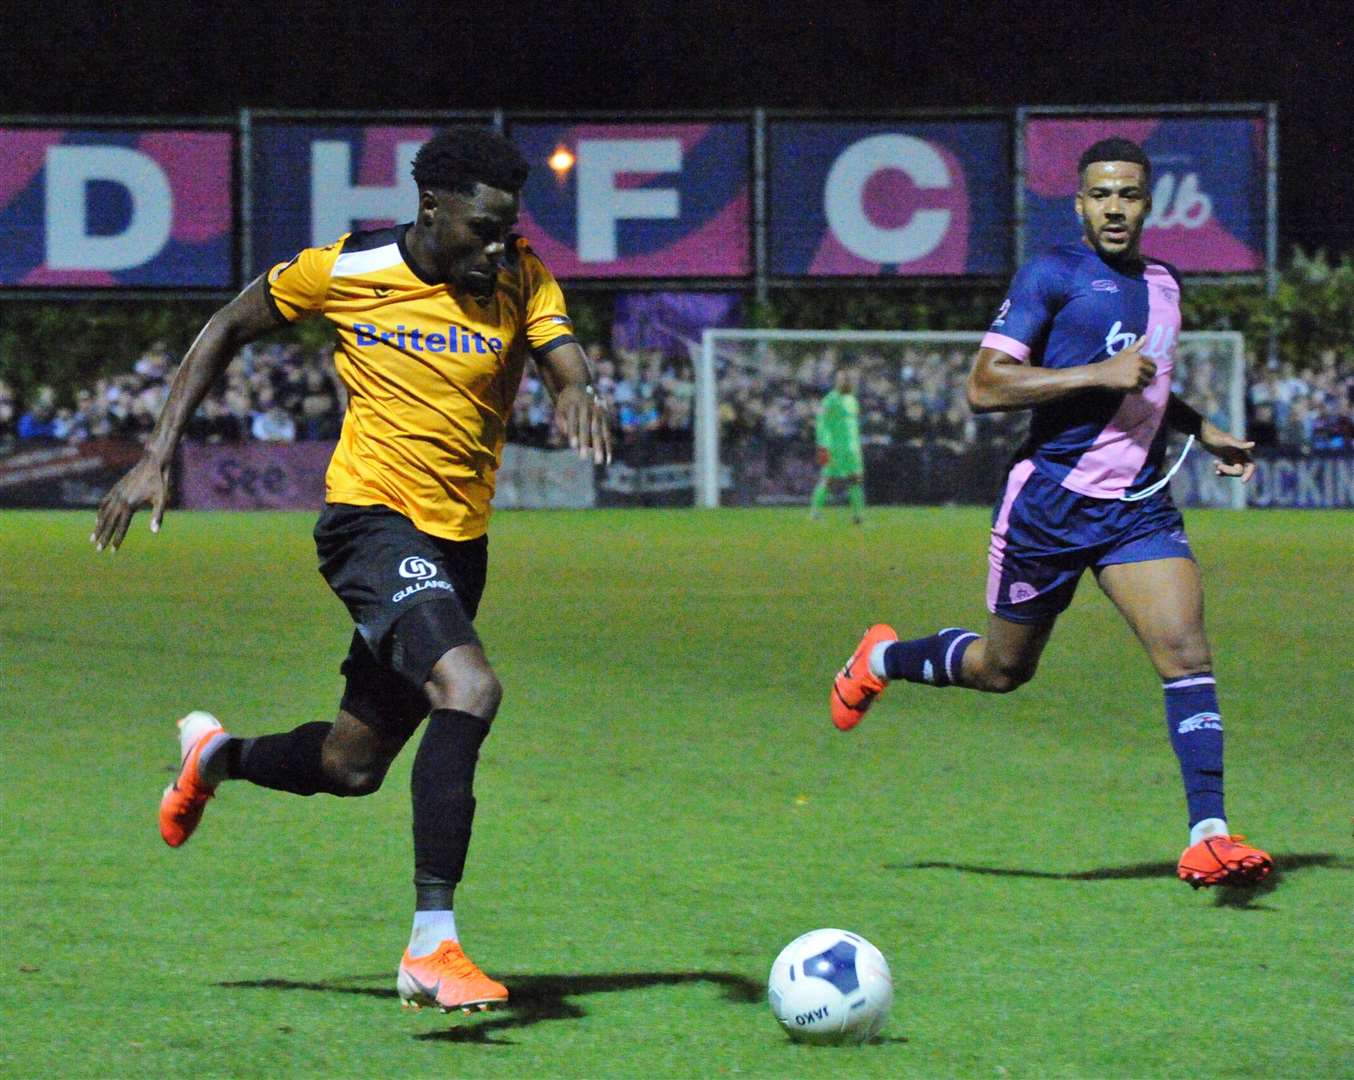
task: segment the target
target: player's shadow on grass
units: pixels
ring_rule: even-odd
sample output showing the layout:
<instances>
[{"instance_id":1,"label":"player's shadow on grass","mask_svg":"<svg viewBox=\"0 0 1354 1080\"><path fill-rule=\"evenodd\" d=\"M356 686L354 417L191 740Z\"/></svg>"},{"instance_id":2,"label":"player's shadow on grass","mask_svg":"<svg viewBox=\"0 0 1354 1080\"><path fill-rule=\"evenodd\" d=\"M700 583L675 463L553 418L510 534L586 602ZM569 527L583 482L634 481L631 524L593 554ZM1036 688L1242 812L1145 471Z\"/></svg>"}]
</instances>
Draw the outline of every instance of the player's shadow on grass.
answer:
<instances>
[{"instance_id":1,"label":"player's shadow on grass","mask_svg":"<svg viewBox=\"0 0 1354 1080\"><path fill-rule=\"evenodd\" d=\"M500 1010L479 1014L457 1025L414 1035L418 1040L511 1045L511 1039L494 1037L502 1032L551 1020L581 1019L587 1012L570 999L582 996L692 983L712 983L722 988L724 1000L742 1004L760 1004L765 1000L765 983L727 972L697 971L693 972L637 972L584 975L518 975L504 978L510 992L509 1004ZM359 984L390 980L389 974L310 982L275 979L248 980L217 983L220 987L351 994L396 1000L395 989Z\"/></svg>"},{"instance_id":2,"label":"player's shadow on grass","mask_svg":"<svg viewBox=\"0 0 1354 1080\"><path fill-rule=\"evenodd\" d=\"M909 863L885 864L885 869L902 871L934 869L948 869L970 874L1068 881L1099 881L1131 879L1171 878L1176 875L1175 863L1141 863L1071 872L1060 872L981 866L934 860ZM1285 875L1315 867L1348 870L1354 869L1354 865L1332 853L1275 854L1275 871L1260 886L1249 888L1220 888L1214 892L1215 905L1254 910L1273 910L1255 902L1258 898L1274 891Z\"/></svg>"}]
</instances>

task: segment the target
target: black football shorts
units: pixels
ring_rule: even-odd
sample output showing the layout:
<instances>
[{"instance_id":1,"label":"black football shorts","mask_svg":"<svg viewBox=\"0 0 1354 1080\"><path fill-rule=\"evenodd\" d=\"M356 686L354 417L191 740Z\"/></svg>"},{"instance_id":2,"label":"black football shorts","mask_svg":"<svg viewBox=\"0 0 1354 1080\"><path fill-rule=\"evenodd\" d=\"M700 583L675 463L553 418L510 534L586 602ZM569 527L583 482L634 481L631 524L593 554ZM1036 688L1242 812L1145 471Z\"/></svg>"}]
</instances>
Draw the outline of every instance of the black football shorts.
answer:
<instances>
[{"instance_id":1,"label":"black football shorts","mask_svg":"<svg viewBox=\"0 0 1354 1080\"><path fill-rule=\"evenodd\" d=\"M488 536L466 541L447 540L421 532L403 515L387 507L327 504L313 531L322 575L347 608L357 628L341 670L348 682L341 707L368 722L379 725L418 723L429 711L423 688L434 664L448 649L479 641L472 624L486 583Z\"/></svg>"}]
</instances>

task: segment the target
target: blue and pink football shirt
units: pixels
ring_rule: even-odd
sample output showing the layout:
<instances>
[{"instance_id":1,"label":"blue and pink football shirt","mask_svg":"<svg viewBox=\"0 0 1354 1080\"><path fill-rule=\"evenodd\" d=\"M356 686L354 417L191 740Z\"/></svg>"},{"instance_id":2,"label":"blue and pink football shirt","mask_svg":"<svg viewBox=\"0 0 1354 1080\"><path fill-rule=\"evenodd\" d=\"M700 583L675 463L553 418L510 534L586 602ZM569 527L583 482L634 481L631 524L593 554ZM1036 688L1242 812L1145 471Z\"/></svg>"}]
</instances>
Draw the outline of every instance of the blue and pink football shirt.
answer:
<instances>
[{"instance_id":1,"label":"blue and pink football shirt","mask_svg":"<svg viewBox=\"0 0 1354 1080\"><path fill-rule=\"evenodd\" d=\"M1034 407L1027 445L1022 453L1041 473L1070 490L1086 496L1109 499L1153 482L1159 473L1167 439L1163 421L1171 390L1172 372L1180 328L1180 286L1176 270L1162 262L1146 258L1137 272L1124 273L1108 264L1087 244L1076 242L1060 246L1026 264L1016 274L1008 296L981 343L1027 363L1061 369L1103 361L1145 335L1143 353L1158 365L1152 382L1141 392L1093 391Z\"/></svg>"}]
</instances>

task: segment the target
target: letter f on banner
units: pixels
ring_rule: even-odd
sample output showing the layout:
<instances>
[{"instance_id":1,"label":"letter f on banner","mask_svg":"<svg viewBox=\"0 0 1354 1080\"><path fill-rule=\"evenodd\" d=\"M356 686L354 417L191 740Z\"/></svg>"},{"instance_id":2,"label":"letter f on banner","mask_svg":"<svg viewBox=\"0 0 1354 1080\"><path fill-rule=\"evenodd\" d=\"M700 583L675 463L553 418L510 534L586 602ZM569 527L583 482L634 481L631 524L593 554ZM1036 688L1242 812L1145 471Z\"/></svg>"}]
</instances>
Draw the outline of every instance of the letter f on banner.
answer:
<instances>
[{"instance_id":1,"label":"letter f on banner","mask_svg":"<svg viewBox=\"0 0 1354 1080\"><path fill-rule=\"evenodd\" d=\"M580 140L577 151L577 253L581 262L610 262L617 258L617 223L623 219L672 220L679 216L679 194L672 188L618 188L616 178L623 174L679 173L682 162L681 145L677 139L627 139L623 140Z\"/></svg>"},{"instance_id":2,"label":"letter f on banner","mask_svg":"<svg viewBox=\"0 0 1354 1080\"><path fill-rule=\"evenodd\" d=\"M147 154L125 147L105 145L91 146L58 145L49 147L46 154L45 211L46 264L50 269L116 271L141 266L155 257L170 239L173 219L173 198L170 184L159 164ZM130 200L131 211L125 227L113 234L91 233L89 209L90 185L96 182L111 183L123 188Z\"/></svg>"}]
</instances>

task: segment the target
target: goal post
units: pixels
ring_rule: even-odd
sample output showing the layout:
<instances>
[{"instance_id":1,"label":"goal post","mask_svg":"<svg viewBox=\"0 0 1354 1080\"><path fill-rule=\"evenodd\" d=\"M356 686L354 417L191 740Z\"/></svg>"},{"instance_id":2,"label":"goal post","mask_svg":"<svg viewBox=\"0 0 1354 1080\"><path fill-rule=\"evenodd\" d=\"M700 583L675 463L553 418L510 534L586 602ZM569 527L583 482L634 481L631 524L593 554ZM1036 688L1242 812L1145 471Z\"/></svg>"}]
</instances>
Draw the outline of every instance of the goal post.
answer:
<instances>
[{"instance_id":1,"label":"goal post","mask_svg":"<svg viewBox=\"0 0 1354 1080\"><path fill-rule=\"evenodd\" d=\"M691 351L694 369L693 472L696 506L804 504L814 476L812 416L837 364L848 364L860 373L861 422L867 461L867 479L883 502L989 502L1003 465L1022 439L1029 411L974 416L963 401L962 385L982 336L981 332L710 329ZM1177 350L1173 388L1217 425L1240 437L1245 427L1245 356L1243 335L1235 331L1183 332ZM1239 482L1214 478L1203 454L1195 450L1172 482L1181 504L1245 507L1245 495ZM1181 452L1184 440L1173 441L1168 462ZM903 473L907 483L886 483L890 473Z\"/></svg>"}]
</instances>

